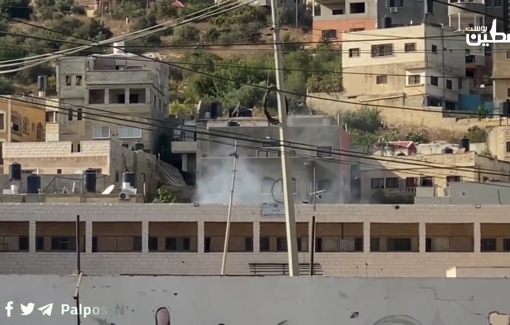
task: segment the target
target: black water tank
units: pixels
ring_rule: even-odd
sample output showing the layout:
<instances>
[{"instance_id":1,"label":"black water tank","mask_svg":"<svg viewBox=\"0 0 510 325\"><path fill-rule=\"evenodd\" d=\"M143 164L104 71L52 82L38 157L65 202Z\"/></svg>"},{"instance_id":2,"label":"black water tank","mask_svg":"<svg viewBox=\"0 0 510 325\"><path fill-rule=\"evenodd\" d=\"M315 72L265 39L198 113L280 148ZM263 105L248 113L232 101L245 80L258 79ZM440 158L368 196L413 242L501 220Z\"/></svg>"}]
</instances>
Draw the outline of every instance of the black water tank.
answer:
<instances>
[{"instance_id":1,"label":"black water tank","mask_svg":"<svg viewBox=\"0 0 510 325\"><path fill-rule=\"evenodd\" d=\"M382 28L391 28L392 26L392 18L387 16L384 16L383 20L383 24Z\"/></svg>"},{"instance_id":2,"label":"black water tank","mask_svg":"<svg viewBox=\"0 0 510 325\"><path fill-rule=\"evenodd\" d=\"M216 119L220 117L222 117L222 104L218 102L215 102L211 103L211 111L210 115L211 119Z\"/></svg>"},{"instance_id":3,"label":"black water tank","mask_svg":"<svg viewBox=\"0 0 510 325\"><path fill-rule=\"evenodd\" d=\"M129 144L125 142L124 142L120 145L125 148L129 148Z\"/></svg>"},{"instance_id":4,"label":"black water tank","mask_svg":"<svg viewBox=\"0 0 510 325\"><path fill-rule=\"evenodd\" d=\"M43 75L39 75L37 80L38 88L39 91L46 91L48 87L48 77Z\"/></svg>"},{"instance_id":5,"label":"black water tank","mask_svg":"<svg viewBox=\"0 0 510 325\"><path fill-rule=\"evenodd\" d=\"M39 175L35 174L32 174L27 177L27 193L30 194L39 194L39 192L41 188L41 178Z\"/></svg>"},{"instance_id":6,"label":"black water tank","mask_svg":"<svg viewBox=\"0 0 510 325\"><path fill-rule=\"evenodd\" d=\"M136 142L134 145L134 150L137 151L143 151L144 149L144 144L140 142Z\"/></svg>"},{"instance_id":7,"label":"black water tank","mask_svg":"<svg viewBox=\"0 0 510 325\"><path fill-rule=\"evenodd\" d=\"M465 135L463 138L459 140L459 149L463 149L464 148L467 153L470 149L470 141Z\"/></svg>"},{"instance_id":8,"label":"black water tank","mask_svg":"<svg viewBox=\"0 0 510 325\"><path fill-rule=\"evenodd\" d=\"M134 173L132 172L125 172L123 175L123 183L129 183L132 188L135 188L136 177Z\"/></svg>"},{"instance_id":9,"label":"black water tank","mask_svg":"<svg viewBox=\"0 0 510 325\"><path fill-rule=\"evenodd\" d=\"M21 180L21 168L22 168L21 164L14 162L10 167L10 176L11 180Z\"/></svg>"},{"instance_id":10,"label":"black water tank","mask_svg":"<svg viewBox=\"0 0 510 325\"><path fill-rule=\"evenodd\" d=\"M94 193L96 192L97 178L97 174L95 169L87 169L84 173L84 183L85 191L89 193Z\"/></svg>"},{"instance_id":11,"label":"black water tank","mask_svg":"<svg viewBox=\"0 0 510 325\"><path fill-rule=\"evenodd\" d=\"M442 151L442 153L447 154L453 154L454 150L453 152L453 149L446 147L448 148L444 148Z\"/></svg>"}]
</instances>

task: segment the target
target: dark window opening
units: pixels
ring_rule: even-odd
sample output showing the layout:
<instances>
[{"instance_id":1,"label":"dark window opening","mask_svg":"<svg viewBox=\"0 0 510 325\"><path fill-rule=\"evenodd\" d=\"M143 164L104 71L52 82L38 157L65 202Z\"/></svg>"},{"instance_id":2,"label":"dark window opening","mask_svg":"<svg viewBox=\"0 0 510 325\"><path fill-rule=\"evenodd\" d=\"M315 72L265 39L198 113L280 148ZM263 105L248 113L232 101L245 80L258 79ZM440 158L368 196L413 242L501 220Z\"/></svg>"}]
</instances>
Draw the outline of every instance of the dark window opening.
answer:
<instances>
[{"instance_id":1,"label":"dark window opening","mask_svg":"<svg viewBox=\"0 0 510 325\"><path fill-rule=\"evenodd\" d=\"M350 13L353 14L358 14L365 13L365 3L363 2L359 2L355 3L350 3Z\"/></svg>"}]
</instances>

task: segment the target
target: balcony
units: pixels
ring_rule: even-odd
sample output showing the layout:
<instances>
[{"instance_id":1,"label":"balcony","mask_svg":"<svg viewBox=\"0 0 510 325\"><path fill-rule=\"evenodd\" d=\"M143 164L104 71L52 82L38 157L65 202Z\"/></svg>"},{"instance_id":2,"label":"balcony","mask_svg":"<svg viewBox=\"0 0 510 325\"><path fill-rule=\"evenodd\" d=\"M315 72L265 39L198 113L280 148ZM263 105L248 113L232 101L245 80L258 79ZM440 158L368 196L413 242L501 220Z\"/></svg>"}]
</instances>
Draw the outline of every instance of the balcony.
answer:
<instances>
[{"instance_id":1,"label":"balcony","mask_svg":"<svg viewBox=\"0 0 510 325\"><path fill-rule=\"evenodd\" d=\"M474 69L478 67L482 67L485 66L485 56L483 55L475 55L471 54L465 56L466 68L469 68Z\"/></svg>"},{"instance_id":2,"label":"balcony","mask_svg":"<svg viewBox=\"0 0 510 325\"><path fill-rule=\"evenodd\" d=\"M88 71L85 77L85 81L87 85L111 85L126 84L157 83L157 79L155 75L150 71L146 70L117 70L113 71Z\"/></svg>"},{"instance_id":3,"label":"balcony","mask_svg":"<svg viewBox=\"0 0 510 325\"><path fill-rule=\"evenodd\" d=\"M485 0L459 0L457 1L451 0L448 1L455 6L448 6L448 15L455 15L460 14L464 15L468 14L473 15L483 15L485 12Z\"/></svg>"},{"instance_id":4,"label":"balcony","mask_svg":"<svg viewBox=\"0 0 510 325\"><path fill-rule=\"evenodd\" d=\"M171 144L172 153L179 154L191 154L189 153L196 154L197 152L197 142L195 141L172 141Z\"/></svg>"}]
</instances>

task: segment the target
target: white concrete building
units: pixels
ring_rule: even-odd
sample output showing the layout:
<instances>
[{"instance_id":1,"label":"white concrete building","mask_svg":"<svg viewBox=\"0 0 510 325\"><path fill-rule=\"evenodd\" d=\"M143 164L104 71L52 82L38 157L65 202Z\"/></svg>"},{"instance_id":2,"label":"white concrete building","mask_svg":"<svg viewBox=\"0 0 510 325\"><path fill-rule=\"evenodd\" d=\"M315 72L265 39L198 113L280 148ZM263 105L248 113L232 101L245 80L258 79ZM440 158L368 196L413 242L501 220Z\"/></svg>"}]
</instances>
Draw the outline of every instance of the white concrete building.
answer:
<instances>
[{"instance_id":1,"label":"white concrete building","mask_svg":"<svg viewBox=\"0 0 510 325\"><path fill-rule=\"evenodd\" d=\"M343 50L342 54L343 82L345 92L341 95L352 101L369 102L384 100L401 99L400 106L433 106L453 110L458 106L459 95L469 93L469 84L464 82L467 64L466 55L467 47L464 34L456 33L453 29L437 24L422 24L422 25L348 33L343 36ZM475 56L480 64L485 64L483 51L470 48L470 55ZM473 64L469 59L469 64Z\"/></svg>"}]
</instances>

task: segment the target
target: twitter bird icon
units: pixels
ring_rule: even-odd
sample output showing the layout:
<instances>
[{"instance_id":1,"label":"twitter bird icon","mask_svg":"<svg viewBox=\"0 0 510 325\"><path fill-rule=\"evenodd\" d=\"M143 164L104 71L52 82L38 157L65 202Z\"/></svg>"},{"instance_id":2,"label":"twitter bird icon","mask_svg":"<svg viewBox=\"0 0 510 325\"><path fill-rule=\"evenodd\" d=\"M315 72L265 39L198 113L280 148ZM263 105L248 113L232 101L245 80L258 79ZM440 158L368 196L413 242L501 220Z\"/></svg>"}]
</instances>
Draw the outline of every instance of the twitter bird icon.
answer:
<instances>
[{"instance_id":1,"label":"twitter bird icon","mask_svg":"<svg viewBox=\"0 0 510 325\"><path fill-rule=\"evenodd\" d=\"M22 316L26 316L30 315L33 311L35 306L34 303L29 303L26 305L20 304L21 314Z\"/></svg>"}]
</instances>

